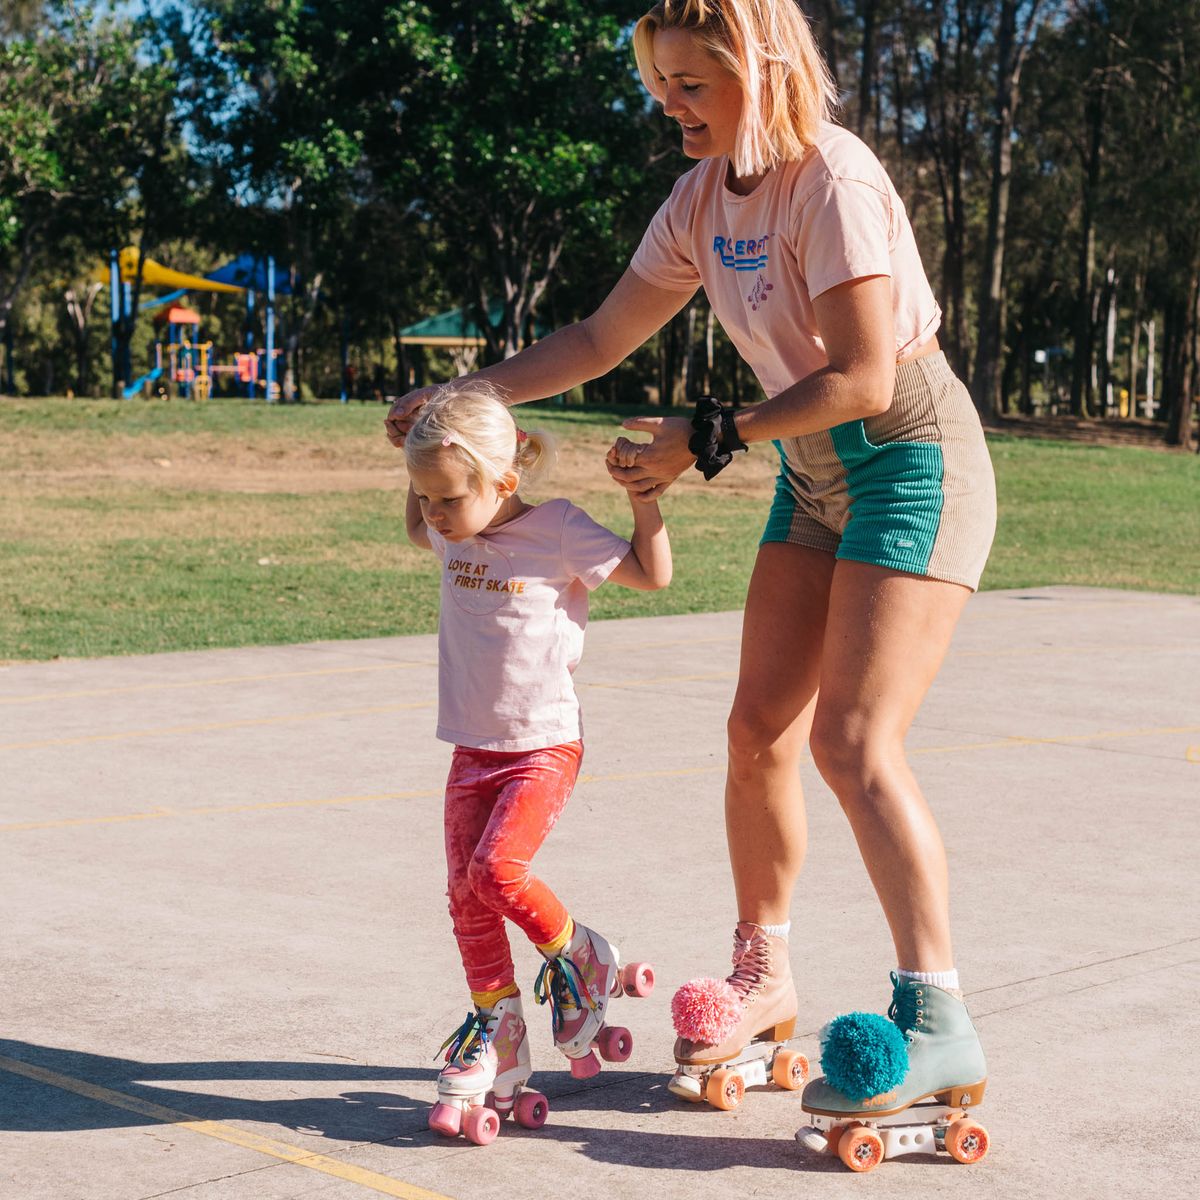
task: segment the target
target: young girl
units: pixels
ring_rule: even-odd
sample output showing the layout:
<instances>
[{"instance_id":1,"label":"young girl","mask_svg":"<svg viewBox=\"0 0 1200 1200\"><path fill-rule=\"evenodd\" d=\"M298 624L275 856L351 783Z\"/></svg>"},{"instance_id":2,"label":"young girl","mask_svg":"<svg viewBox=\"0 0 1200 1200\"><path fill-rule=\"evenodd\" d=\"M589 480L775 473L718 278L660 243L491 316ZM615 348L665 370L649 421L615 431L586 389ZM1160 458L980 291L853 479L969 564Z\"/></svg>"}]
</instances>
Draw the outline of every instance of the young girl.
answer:
<instances>
[{"instance_id":1,"label":"young girl","mask_svg":"<svg viewBox=\"0 0 1200 1200\"><path fill-rule=\"evenodd\" d=\"M546 959L535 988L537 1001L550 1003L555 1044L570 1058L573 1076L586 1078L600 1069L590 1046L603 1026L605 1009L618 972L617 948L573 918L548 886L529 871L531 860L559 817L577 778L583 751L580 708L571 677L582 652L588 593L607 579L633 589L654 590L669 584L672 567L668 537L656 502L631 499L634 521L632 543L599 525L565 498L532 505L518 494L519 484L544 468L554 451L547 435L519 430L496 389L478 381L433 393L404 444L410 479L405 525L411 542L434 552L442 562L438 737L455 745L446 791L445 832L451 916L475 1010L443 1047L448 1052L429 1126L450 1135L462 1129L475 1141L493 1116L470 1102L494 1090L496 1112L507 1113L531 1072L524 1019L504 919L520 927Z\"/></svg>"}]
</instances>

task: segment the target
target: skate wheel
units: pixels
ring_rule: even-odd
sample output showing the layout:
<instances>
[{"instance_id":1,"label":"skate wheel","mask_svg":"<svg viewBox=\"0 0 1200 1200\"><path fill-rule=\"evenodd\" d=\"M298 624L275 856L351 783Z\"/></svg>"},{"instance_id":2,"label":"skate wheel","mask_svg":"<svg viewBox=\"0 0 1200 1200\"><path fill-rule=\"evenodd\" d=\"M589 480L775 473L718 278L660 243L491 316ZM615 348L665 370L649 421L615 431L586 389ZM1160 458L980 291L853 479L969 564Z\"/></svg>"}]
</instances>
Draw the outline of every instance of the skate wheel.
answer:
<instances>
[{"instance_id":1,"label":"skate wheel","mask_svg":"<svg viewBox=\"0 0 1200 1200\"><path fill-rule=\"evenodd\" d=\"M463 1123L463 1133L468 1140L477 1145L484 1146L494 1141L500 1131L500 1118L491 1108L480 1106L471 1109Z\"/></svg>"},{"instance_id":2,"label":"skate wheel","mask_svg":"<svg viewBox=\"0 0 1200 1200\"><path fill-rule=\"evenodd\" d=\"M621 1027L610 1027L606 1026L601 1031L596 1043L599 1053L608 1062L625 1062L631 1057L633 1042L632 1035L628 1029Z\"/></svg>"},{"instance_id":3,"label":"skate wheel","mask_svg":"<svg viewBox=\"0 0 1200 1200\"><path fill-rule=\"evenodd\" d=\"M780 1051L775 1056L772 1068L772 1077L777 1086L787 1090L799 1090L807 1081L809 1073L809 1064L807 1059L802 1053L795 1051Z\"/></svg>"},{"instance_id":4,"label":"skate wheel","mask_svg":"<svg viewBox=\"0 0 1200 1200\"><path fill-rule=\"evenodd\" d=\"M833 1127L827 1132L826 1137L827 1143L826 1152L833 1156L838 1156L841 1137L847 1127L838 1125Z\"/></svg>"},{"instance_id":5,"label":"skate wheel","mask_svg":"<svg viewBox=\"0 0 1200 1200\"><path fill-rule=\"evenodd\" d=\"M456 1106L438 1102L431 1109L428 1118L428 1125L430 1129L445 1136L454 1137L458 1135L461 1130L462 1120L462 1110Z\"/></svg>"},{"instance_id":6,"label":"skate wheel","mask_svg":"<svg viewBox=\"0 0 1200 1200\"><path fill-rule=\"evenodd\" d=\"M860 1125L843 1131L837 1147L837 1152L843 1163L853 1171L861 1173L870 1171L877 1167L884 1159L884 1146L881 1136L874 1130Z\"/></svg>"},{"instance_id":7,"label":"skate wheel","mask_svg":"<svg viewBox=\"0 0 1200 1200\"><path fill-rule=\"evenodd\" d=\"M589 1050L583 1057L570 1059L570 1073L574 1079L586 1079L591 1078L598 1074L601 1069L599 1061L593 1051Z\"/></svg>"},{"instance_id":8,"label":"skate wheel","mask_svg":"<svg viewBox=\"0 0 1200 1200\"><path fill-rule=\"evenodd\" d=\"M540 1128L545 1125L549 1113L548 1099L542 1094L535 1091L525 1091L518 1096L513 1110L516 1122L523 1127L531 1130Z\"/></svg>"},{"instance_id":9,"label":"skate wheel","mask_svg":"<svg viewBox=\"0 0 1200 1200\"><path fill-rule=\"evenodd\" d=\"M706 1098L711 1105L719 1110L728 1111L735 1109L741 1102L744 1096L745 1084L741 1074L734 1069L724 1068L714 1072L709 1078L706 1089Z\"/></svg>"},{"instance_id":10,"label":"skate wheel","mask_svg":"<svg viewBox=\"0 0 1200 1200\"><path fill-rule=\"evenodd\" d=\"M962 1118L953 1122L946 1131L945 1140L945 1148L950 1155L961 1163L975 1163L985 1157L989 1149L989 1136L985 1128L971 1118Z\"/></svg>"},{"instance_id":11,"label":"skate wheel","mask_svg":"<svg viewBox=\"0 0 1200 1200\"><path fill-rule=\"evenodd\" d=\"M620 976L623 989L626 995L644 998L650 995L654 988L655 978L653 967L648 963L631 963L621 968Z\"/></svg>"}]
</instances>

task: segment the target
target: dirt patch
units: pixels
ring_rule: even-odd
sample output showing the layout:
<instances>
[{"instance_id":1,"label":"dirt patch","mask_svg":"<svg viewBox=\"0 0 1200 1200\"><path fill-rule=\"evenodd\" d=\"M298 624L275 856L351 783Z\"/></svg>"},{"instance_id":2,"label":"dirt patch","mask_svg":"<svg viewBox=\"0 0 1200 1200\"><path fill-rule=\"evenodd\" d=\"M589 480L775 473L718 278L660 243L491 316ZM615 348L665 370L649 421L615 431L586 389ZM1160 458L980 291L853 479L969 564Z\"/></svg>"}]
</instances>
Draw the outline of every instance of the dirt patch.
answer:
<instances>
[{"instance_id":1,"label":"dirt patch","mask_svg":"<svg viewBox=\"0 0 1200 1200\"><path fill-rule=\"evenodd\" d=\"M150 490L258 494L307 494L405 490L408 483L403 454L380 439L343 438L329 445L275 439L241 443L233 439L201 436L111 438L89 443L66 458L60 439L22 438L10 434L0 438L0 463L5 464L3 489L26 495L80 495L101 487L133 486ZM597 438L558 438L559 462L537 491L546 494L584 495L615 487L604 467L604 454L610 442ZM777 469L778 458L770 448L756 448L710 485L692 471L674 485L676 490L708 489L734 495L767 495Z\"/></svg>"},{"instance_id":2,"label":"dirt patch","mask_svg":"<svg viewBox=\"0 0 1200 1200\"><path fill-rule=\"evenodd\" d=\"M1169 445L1165 440L1165 430L1161 423L1140 419L1086 419L1069 416L1052 416L1038 417L1015 415L996 418L987 425L988 432L1055 441L1066 441L1101 446L1130 446L1172 452L1180 452L1180 447Z\"/></svg>"}]
</instances>

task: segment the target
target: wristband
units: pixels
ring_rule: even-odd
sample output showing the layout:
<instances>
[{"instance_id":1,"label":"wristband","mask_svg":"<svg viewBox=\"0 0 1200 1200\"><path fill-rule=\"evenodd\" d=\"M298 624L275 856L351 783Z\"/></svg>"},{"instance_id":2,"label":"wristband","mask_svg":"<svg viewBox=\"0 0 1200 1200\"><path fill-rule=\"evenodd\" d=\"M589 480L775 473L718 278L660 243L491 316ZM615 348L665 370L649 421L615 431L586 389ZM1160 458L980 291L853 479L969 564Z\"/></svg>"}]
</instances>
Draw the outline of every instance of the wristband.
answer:
<instances>
[{"instance_id":1,"label":"wristband","mask_svg":"<svg viewBox=\"0 0 1200 1200\"><path fill-rule=\"evenodd\" d=\"M694 432L688 443L689 449L696 457L695 468L701 471L707 481L712 479L732 461L733 452L747 450L747 446L737 433L733 411L724 408L715 397L703 395L697 398L695 414L691 422Z\"/></svg>"}]
</instances>

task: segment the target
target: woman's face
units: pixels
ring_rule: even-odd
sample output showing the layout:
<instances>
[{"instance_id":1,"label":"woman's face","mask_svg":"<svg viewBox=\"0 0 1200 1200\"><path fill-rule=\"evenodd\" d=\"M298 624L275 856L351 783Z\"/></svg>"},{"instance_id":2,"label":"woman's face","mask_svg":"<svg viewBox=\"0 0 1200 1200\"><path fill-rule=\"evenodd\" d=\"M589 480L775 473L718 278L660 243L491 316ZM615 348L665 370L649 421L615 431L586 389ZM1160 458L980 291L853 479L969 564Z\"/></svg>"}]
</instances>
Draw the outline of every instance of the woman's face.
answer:
<instances>
[{"instance_id":1,"label":"woman's face","mask_svg":"<svg viewBox=\"0 0 1200 1200\"><path fill-rule=\"evenodd\" d=\"M698 42L692 32L677 28L664 28L656 32L653 41L654 67L660 87L665 93L662 102L665 115L679 122L682 130L682 150L689 158L700 159L733 154L742 110L743 96L740 80Z\"/></svg>"}]
</instances>

